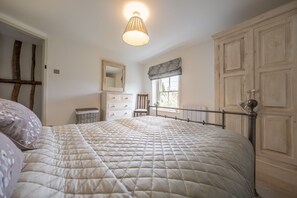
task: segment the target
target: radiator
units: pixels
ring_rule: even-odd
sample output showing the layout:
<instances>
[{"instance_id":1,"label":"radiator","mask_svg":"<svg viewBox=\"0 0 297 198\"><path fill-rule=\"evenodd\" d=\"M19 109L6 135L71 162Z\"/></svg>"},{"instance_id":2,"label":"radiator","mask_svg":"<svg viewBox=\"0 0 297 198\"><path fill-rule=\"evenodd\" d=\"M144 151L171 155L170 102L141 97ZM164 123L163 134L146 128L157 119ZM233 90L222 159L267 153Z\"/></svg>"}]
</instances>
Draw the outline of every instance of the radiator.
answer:
<instances>
[{"instance_id":1,"label":"radiator","mask_svg":"<svg viewBox=\"0 0 297 198\"><path fill-rule=\"evenodd\" d=\"M185 119L189 119L193 121L198 121L202 122L204 120L206 122L208 122L208 114L207 112L191 111L182 110L182 118ZM203 110L207 110L207 108L206 106L196 105L183 105L182 108L187 109Z\"/></svg>"}]
</instances>

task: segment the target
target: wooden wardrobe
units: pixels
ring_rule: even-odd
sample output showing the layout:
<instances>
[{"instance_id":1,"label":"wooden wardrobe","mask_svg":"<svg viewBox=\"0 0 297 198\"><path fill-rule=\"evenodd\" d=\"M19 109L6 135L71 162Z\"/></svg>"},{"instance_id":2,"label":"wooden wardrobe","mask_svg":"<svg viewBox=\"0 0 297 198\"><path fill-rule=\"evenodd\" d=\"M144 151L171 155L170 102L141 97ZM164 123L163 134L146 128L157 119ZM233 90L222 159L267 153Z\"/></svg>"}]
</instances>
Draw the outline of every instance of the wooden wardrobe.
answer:
<instances>
[{"instance_id":1,"label":"wooden wardrobe","mask_svg":"<svg viewBox=\"0 0 297 198\"><path fill-rule=\"evenodd\" d=\"M215 49L216 109L220 110L233 111L240 111L239 103L246 100L248 92L259 101L257 125L257 146L256 150L257 156L257 182L278 190L284 194L290 196L297 196L297 126L296 122L297 112L297 0L247 21L223 32L214 35ZM245 118L241 118L229 116L226 121L227 127L246 135L246 122Z\"/></svg>"}]
</instances>

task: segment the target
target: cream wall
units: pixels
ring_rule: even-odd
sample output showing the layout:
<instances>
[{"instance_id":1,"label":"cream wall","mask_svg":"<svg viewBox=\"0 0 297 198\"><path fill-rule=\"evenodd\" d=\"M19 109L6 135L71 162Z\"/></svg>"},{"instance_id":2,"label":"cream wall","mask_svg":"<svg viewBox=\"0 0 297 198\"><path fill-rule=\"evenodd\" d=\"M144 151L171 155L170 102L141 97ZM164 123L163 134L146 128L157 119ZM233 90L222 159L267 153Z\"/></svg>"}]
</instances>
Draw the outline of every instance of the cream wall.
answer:
<instances>
[{"instance_id":1,"label":"cream wall","mask_svg":"<svg viewBox=\"0 0 297 198\"><path fill-rule=\"evenodd\" d=\"M135 94L141 91L142 83L142 78L141 80L142 69L138 64L127 62L123 60L119 60L111 53L104 52L99 48L77 41L68 40L65 37L48 34L47 63L48 67L46 77L47 75L46 98L46 125L56 125L76 122L75 121L75 108L92 107L96 107L100 108L100 99L99 95L101 88L101 60L104 59L120 63L126 65L126 88L125 92ZM61 74L54 74L52 69L59 69Z\"/></svg>"},{"instance_id":2,"label":"cream wall","mask_svg":"<svg viewBox=\"0 0 297 198\"><path fill-rule=\"evenodd\" d=\"M214 109L215 105L214 86L214 54L213 41L209 39L209 41L199 44L194 45L189 47L183 47L163 54L159 56L149 60L144 63L144 91L151 94L151 82L148 78L147 72L150 66L165 62L175 58L182 57L182 68L181 83L180 87L181 91L181 97L180 99L181 105L197 104L206 106L210 109ZM213 116L209 116L210 120L213 121Z\"/></svg>"}]
</instances>

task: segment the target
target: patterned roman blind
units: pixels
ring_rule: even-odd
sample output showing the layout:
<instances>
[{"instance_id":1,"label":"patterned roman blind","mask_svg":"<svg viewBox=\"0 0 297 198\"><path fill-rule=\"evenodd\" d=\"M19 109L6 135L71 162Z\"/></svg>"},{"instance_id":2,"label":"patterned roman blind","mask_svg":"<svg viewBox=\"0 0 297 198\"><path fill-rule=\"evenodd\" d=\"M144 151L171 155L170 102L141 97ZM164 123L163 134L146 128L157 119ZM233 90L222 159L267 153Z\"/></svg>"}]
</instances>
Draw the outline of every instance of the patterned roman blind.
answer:
<instances>
[{"instance_id":1,"label":"patterned roman blind","mask_svg":"<svg viewBox=\"0 0 297 198\"><path fill-rule=\"evenodd\" d=\"M150 67L148 73L149 79L152 80L168 77L179 75L183 74L182 73L182 69L181 64L182 63L181 58L178 58L153 66Z\"/></svg>"}]
</instances>

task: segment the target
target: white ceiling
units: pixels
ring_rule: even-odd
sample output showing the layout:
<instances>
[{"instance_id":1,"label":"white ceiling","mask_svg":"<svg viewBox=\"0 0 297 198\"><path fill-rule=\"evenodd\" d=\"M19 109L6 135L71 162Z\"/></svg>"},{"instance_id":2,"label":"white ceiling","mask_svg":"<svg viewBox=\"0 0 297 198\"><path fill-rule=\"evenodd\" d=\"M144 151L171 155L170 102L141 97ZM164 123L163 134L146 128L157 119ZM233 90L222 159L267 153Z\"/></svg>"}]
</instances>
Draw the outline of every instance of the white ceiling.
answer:
<instances>
[{"instance_id":1,"label":"white ceiling","mask_svg":"<svg viewBox=\"0 0 297 198\"><path fill-rule=\"evenodd\" d=\"M147 46L137 47L129 46L122 41L121 37L128 20L124 16L123 11L124 5L132 0L0 0L0 12L5 14L44 32L49 35L53 34L73 40L78 40L89 45L95 46L112 53L129 61L140 63L157 55L181 46L191 45L211 39L211 35L278 6L289 2L289 0L138 0L146 5L150 11L150 15L145 23L150 36L150 42Z\"/></svg>"}]
</instances>

